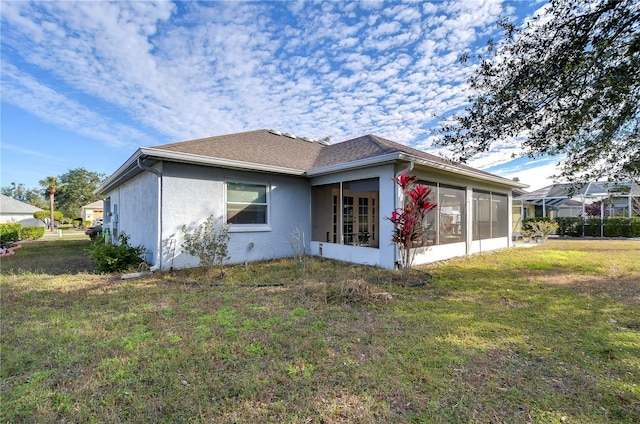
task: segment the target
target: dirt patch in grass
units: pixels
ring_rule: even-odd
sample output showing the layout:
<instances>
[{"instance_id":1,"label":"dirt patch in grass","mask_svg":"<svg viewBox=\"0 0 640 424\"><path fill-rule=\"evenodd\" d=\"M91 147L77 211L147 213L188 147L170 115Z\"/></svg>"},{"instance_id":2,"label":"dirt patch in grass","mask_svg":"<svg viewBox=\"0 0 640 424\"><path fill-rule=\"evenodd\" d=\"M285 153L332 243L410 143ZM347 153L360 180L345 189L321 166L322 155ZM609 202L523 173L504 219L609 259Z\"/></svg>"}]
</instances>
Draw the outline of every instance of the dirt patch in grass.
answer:
<instances>
[{"instance_id":1,"label":"dirt patch in grass","mask_svg":"<svg viewBox=\"0 0 640 424\"><path fill-rule=\"evenodd\" d=\"M555 286L564 287L581 294L604 295L609 296L617 301L631 305L640 306L640 277L636 276L615 277L605 276L563 275L554 275L552 274L531 279L534 281Z\"/></svg>"}]
</instances>

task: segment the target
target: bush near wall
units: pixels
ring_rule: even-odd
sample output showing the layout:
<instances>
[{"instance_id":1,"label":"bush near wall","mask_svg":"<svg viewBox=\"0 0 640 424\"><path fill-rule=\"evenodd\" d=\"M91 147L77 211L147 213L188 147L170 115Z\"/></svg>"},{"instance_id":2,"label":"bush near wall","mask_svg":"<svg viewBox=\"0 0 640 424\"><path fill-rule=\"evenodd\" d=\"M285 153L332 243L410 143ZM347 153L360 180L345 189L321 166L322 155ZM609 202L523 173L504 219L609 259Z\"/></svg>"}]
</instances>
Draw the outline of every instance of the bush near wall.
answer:
<instances>
[{"instance_id":1,"label":"bush near wall","mask_svg":"<svg viewBox=\"0 0 640 424\"><path fill-rule=\"evenodd\" d=\"M0 226L0 242L3 243L18 241L20 238L20 232L22 225L19 223L2 223Z\"/></svg>"},{"instance_id":2,"label":"bush near wall","mask_svg":"<svg viewBox=\"0 0 640 424\"><path fill-rule=\"evenodd\" d=\"M20 231L20 240L36 240L44 236L45 231L45 227L35 226L25 226Z\"/></svg>"}]
</instances>

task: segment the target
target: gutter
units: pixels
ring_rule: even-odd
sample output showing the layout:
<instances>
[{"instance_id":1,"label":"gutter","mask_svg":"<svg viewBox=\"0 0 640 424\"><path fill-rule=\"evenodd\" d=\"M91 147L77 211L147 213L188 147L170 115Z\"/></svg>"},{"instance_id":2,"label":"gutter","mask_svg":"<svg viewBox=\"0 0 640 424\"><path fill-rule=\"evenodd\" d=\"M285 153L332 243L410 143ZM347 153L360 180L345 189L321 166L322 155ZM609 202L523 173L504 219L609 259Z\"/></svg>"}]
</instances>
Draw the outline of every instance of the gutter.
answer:
<instances>
[{"instance_id":1,"label":"gutter","mask_svg":"<svg viewBox=\"0 0 640 424\"><path fill-rule=\"evenodd\" d=\"M455 165L449 165L403 153L400 153L400 159L438 169L460 175L473 178L496 183L503 185L507 185L512 188L525 188L530 187L526 184L523 184L512 180L494 175L456 167Z\"/></svg>"},{"instance_id":2,"label":"gutter","mask_svg":"<svg viewBox=\"0 0 640 424\"><path fill-rule=\"evenodd\" d=\"M330 174L336 172L356 169L373 165L377 165L386 162L391 162L402 158L400 151L383 155L371 157L354 161L332 165L313 169L306 172L306 177L313 177L326 174Z\"/></svg>"},{"instance_id":3,"label":"gutter","mask_svg":"<svg viewBox=\"0 0 640 424\"><path fill-rule=\"evenodd\" d=\"M150 172L154 174L158 177L158 196L157 219L157 246L156 259L155 264L148 270L155 271L161 268L161 264L162 232L162 196L163 192L162 187L163 181L161 172L157 170L147 166L142 163L143 158L139 156L136 163L139 168L144 171Z\"/></svg>"},{"instance_id":4,"label":"gutter","mask_svg":"<svg viewBox=\"0 0 640 424\"><path fill-rule=\"evenodd\" d=\"M426 159L413 155L402 152L395 152L384 155L377 156L344 163L313 169L306 172L306 177L313 177L336 172L351 170L358 168L381 164L398 160L406 161L412 164L418 164L464 176L480 180L506 185L512 188L526 188L530 186L509 179L489 174L461 168L454 165L449 165L439 162ZM411 166L408 172L412 170L414 166Z\"/></svg>"},{"instance_id":5,"label":"gutter","mask_svg":"<svg viewBox=\"0 0 640 424\"><path fill-rule=\"evenodd\" d=\"M98 187L95 193L103 193L110 190L113 186L118 185L120 181L128 179L130 174L139 172L138 160L141 158L161 161L165 160L173 162L177 162L243 170L273 173L296 176L305 176L305 171L299 169L268 165L221 158L209 157L193 154L174 152L160 149L148 148L143 148L138 149L132 156Z\"/></svg>"},{"instance_id":6,"label":"gutter","mask_svg":"<svg viewBox=\"0 0 640 424\"><path fill-rule=\"evenodd\" d=\"M229 159L204 156L196 154L184 153L151 148L141 148L141 153L147 157L178 162L216 166L226 168L234 168L244 170L250 170L300 176L304 175L304 170L292 168L241 161Z\"/></svg>"}]
</instances>

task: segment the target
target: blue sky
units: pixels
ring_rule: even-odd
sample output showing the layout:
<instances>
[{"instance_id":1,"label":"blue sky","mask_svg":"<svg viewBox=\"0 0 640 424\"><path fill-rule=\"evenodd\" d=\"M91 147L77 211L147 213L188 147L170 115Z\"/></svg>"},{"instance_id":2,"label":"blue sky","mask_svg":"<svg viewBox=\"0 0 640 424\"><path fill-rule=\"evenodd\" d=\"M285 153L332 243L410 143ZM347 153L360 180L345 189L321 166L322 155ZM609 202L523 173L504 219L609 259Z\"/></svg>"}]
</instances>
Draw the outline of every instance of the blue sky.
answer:
<instances>
[{"instance_id":1,"label":"blue sky","mask_svg":"<svg viewBox=\"0 0 640 424\"><path fill-rule=\"evenodd\" d=\"M468 95L465 82L474 66L456 61L463 52L477 53L496 30L495 22L506 15L520 23L545 4L539 1L486 1L474 0L419 2L231 2L35 2L1 1L1 186L14 182L37 188L39 180L79 167L110 175L139 147L262 128L271 128L313 138L331 137L333 143L370 133L434 153L447 154L432 147L432 129L441 118L464 106ZM474 158L470 165L507 177L517 176L534 190L549 183L546 177L554 172L556 160L512 159L521 152L516 140L498 141L491 152Z\"/></svg>"}]
</instances>

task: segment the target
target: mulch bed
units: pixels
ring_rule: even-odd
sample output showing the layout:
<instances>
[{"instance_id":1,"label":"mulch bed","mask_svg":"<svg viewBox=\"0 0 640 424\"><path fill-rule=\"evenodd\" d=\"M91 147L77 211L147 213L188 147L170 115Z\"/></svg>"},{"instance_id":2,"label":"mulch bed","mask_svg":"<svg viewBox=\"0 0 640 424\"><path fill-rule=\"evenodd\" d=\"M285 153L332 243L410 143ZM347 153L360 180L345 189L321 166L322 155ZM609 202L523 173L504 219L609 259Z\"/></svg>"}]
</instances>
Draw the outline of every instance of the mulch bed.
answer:
<instances>
[{"instance_id":1,"label":"mulch bed","mask_svg":"<svg viewBox=\"0 0 640 424\"><path fill-rule=\"evenodd\" d=\"M0 244L0 257L3 257L13 255L15 250L16 250L21 247L21 245L16 243L4 243Z\"/></svg>"}]
</instances>

